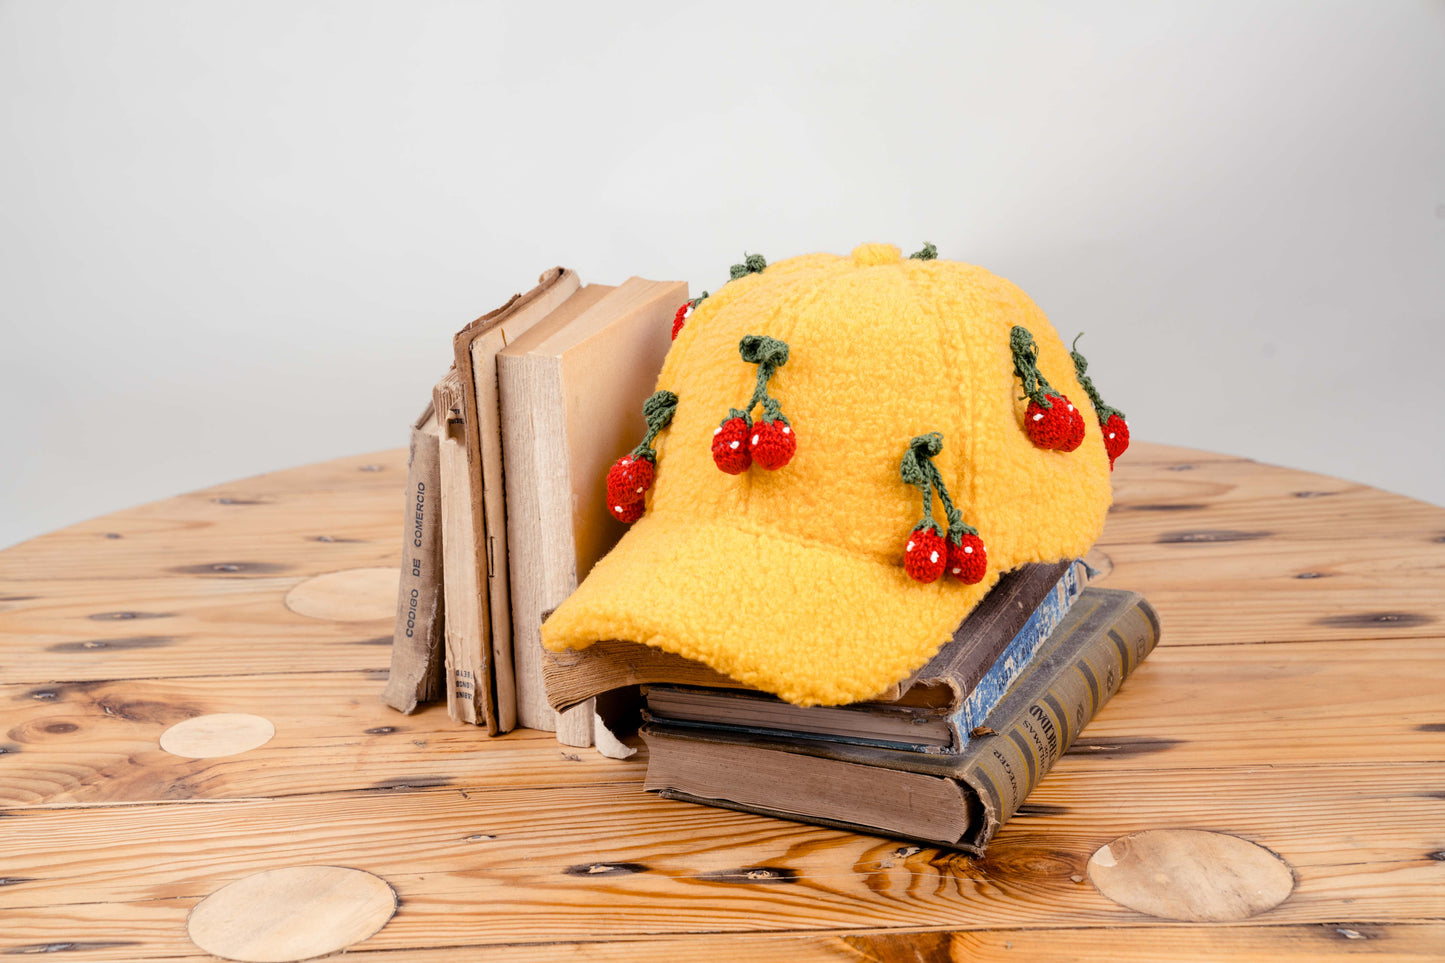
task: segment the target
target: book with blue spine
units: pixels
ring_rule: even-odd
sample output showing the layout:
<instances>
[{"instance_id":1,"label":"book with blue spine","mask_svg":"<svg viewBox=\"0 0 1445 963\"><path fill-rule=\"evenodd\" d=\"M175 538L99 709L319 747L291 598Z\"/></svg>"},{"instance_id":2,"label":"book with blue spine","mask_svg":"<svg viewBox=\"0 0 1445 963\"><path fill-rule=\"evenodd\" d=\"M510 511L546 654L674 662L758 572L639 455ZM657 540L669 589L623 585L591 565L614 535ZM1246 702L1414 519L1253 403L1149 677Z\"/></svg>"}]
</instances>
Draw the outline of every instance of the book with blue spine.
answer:
<instances>
[{"instance_id":1,"label":"book with blue spine","mask_svg":"<svg viewBox=\"0 0 1445 963\"><path fill-rule=\"evenodd\" d=\"M1051 632L1062 622L1087 583L1087 566L1078 560L1030 565L1006 574L960 626L950 642L900 686L897 698L832 707L798 707L757 691L657 684L644 686L644 718L673 726L729 730L747 734L846 743L942 755L964 752L974 732L1034 659Z\"/></svg>"},{"instance_id":2,"label":"book with blue spine","mask_svg":"<svg viewBox=\"0 0 1445 963\"><path fill-rule=\"evenodd\" d=\"M964 700L958 727L960 749L966 744L970 733L979 726L1032 661L1042 645L1067 614L1087 583L1084 563L1076 562L1067 567L1045 600L1032 612L1005 649Z\"/></svg>"}]
</instances>

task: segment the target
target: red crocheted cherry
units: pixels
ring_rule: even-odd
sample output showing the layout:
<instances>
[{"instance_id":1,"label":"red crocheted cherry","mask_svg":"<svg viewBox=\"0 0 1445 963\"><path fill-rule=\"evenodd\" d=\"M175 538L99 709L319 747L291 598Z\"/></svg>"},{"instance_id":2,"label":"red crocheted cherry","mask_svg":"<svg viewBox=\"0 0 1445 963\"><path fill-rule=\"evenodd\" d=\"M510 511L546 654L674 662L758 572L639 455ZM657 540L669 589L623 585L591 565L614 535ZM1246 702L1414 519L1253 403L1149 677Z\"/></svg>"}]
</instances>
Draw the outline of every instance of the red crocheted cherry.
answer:
<instances>
[{"instance_id":1,"label":"red crocheted cherry","mask_svg":"<svg viewBox=\"0 0 1445 963\"><path fill-rule=\"evenodd\" d=\"M725 421L714 433L712 444L712 452L715 463L724 472L735 475L746 471L753 462L748 443L750 438L748 423L741 417L734 417Z\"/></svg>"},{"instance_id":2,"label":"red crocheted cherry","mask_svg":"<svg viewBox=\"0 0 1445 963\"><path fill-rule=\"evenodd\" d=\"M633 523L640 519L645 512L646 505L644 500L640 500L627 504L609 503L609 508L614 518L627 524Z\"/></svg>"},{"instance_id":3,"label":"red crocheted cherry","mask_svg":"<svg viewBox=\"0 0 1445 963\"><path fill-rule=\"evenodd\" d=\"M1086 431L1086 422L1082 412L1064 397L1065 406L1070 417L1067 445L1062 451L1070 452L1076 450L1083 442Z\"/></svg>"},{"instance_id":4,"label":"red crocheted cherry","mask_svg":"<svg viewBox=\"0 0 1445 963\"><path fill-rule=\"evenodd\" d=\"M1047 408L1031 400L1025 413L1025 427L1027 435L1035 446L1043 449L1071 452L1078 448L1084 437L1085 429L1082 415L1066 396L1053 392L1045 394L1051 405Z\"/></svg>"},{"instance_id":5,"label":"red crocheted cherry","mask_svg":"<svg viewBox=\"0 0 1445 963\"><path fill-rule=\"evenodd\" d=\"M676 311L673 321L671 337L675 341L684 327L687 321L700 303L709 297L709 293L705 291L697 297L684 302Z\"/></svg>"},{"instance_id":6,"label":"red crocheted cherry","mask_svg":"<svg viewBox=\"0 0 1445 963\"><path fill-rule=\"evenodd\" d=\"M777 470L788 464L795 453L797 446L796 437L786 419L780 418L774 422L760 421L754 424L749 441L750 454L753 460L767 470Z\"/></svg>"},{"instance_id":7,"label":"red crocheted cherry","mask_svg":"<svg viewBox=\"0 0 1445 963\"><path fill-rule=\"evenodd\" d=\"M966 584L976 584L982 580L987 570L987 554L981 537L975 533L967 533L962 535L960 543L955 543L950 539L947 546L947 571L950 576L958 579Z\"/></svg>"},{"instance_id":8,"label":"red crocheted cherry","mask_svg":"<svg viewBox=\"0 0 1445 963\"><path fill-rule=\"evenodd\" d=\"M641 443L629 453L620 457L609 469L605 478L609 512L618 519L628 523L636 521L645 511L645 492L652 486L655 477L657 452L652 445L658 434L670 424L677 406L677 394L664 389L654 393L643 405L643 417L649 427Z\"/></svg>"},{"instance_id":9,"label":"red crocheted cherry","mask_svg":"<svg viewBox=\"0 0 1445 963\"><path fill-rule=\"evenodd\" d=\"M1127 423L1122 415L1116 412L1111 414L1101 427L1105 446L1109 459L1112 471L1115 459L1124 453L1129 445L1130 435Z\"/></svg>"},{"instance_id":10,"label":"red crocheted cherry","mask_svg":"<svg viewBox=\"0 0 1445 963\"><path fill-rule=\"evenodd\" d=\"M944 537L929 523L925 523L911 532L904 553L904 567L909 576L922 583L930 583L936 581L944 572L946 565L947 550Z\"/></svg>"},{"instance_id":11,"label":"red crocheted cherry","mask_svg":"<svg viewBox=\"0 0 1445 963\"><path fill-rule=\"evenodd\" d=\"M1125 452L1129 444L1129 429L1122 412L1104 402L1087 371L1088 361L1077 349L1077 343L1082 336L1082 332L1075 340L1070 354L1075 366L1075 371L1081 385L1093 404L1104 439L1104 443L1112 472L1115 459Z\"/></svg>"},{"instance_id":12,"label":"red crocheted cherry","mask_svg":"<svg viewBox=\"0 0 1445 963\"><path fill-rule=\"evenodd\" d=\"M628 454L620 458L609 469L607 477L607 495L609 505L625 505L643 501L647 490L652 486L655 476L655 467L649 459Z\"/></svg>"}]
</instances>

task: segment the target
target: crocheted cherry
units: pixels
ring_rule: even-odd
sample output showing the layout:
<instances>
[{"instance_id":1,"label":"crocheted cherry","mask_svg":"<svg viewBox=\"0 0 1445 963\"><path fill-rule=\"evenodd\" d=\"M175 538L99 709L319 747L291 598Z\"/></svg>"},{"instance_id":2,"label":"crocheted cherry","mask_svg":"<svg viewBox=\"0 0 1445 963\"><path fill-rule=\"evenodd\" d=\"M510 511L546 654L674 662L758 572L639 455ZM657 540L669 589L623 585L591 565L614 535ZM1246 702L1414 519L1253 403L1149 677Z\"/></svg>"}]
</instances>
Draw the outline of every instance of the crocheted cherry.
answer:
<instances>
[{"instance_id":1,"label":"crocheted cherry","mask_svg":"<svg viewBox=\"0 0 1445 963\"><path fill-rule=\"evenodd\" d=\"M1065 403L1070 412L1071 434L1071 443L1069 447L1063 450L1070 451L1076 450L1083 441L1086 433L1085 422L1082 412L1078 409L1065 397Z\"/></svg>"},{"instance_id":2,"label":"crocheted cherry","mask_svg":"<svg viewBox=\"0 0 1445 963\"><path fill-rule=\"evenodd\" d=\"M950 532L947 548L947 571L950 576L958 579L965 584L976 584L982 580L987 570L987 554L982 540L975 530L970 529L955 543Z\"/></svg>"},{"instance_id":3,"label":"crocheted cherry","mask_svg":"<svg viewBox=\"0 0 1445 963\"><path fill-rule=\"evenodd\" d=\"M613 516L626 523L635 522L645 511L645 492L652 487L655 476L657 454L652 444L659 432L670 424L677 406L677 396L671 391L662 390L655 392L643 405L643 416L649 428L641 443L628 454L621 457L609 468L606 479L608 506Z\"/></svg>"},{"instance_id":4,"label":"crocheted cherry","mask_svg":"<svg viewBox=\"0 0 1445 963\"><path fill-rule=\"evenodd\" d=\"M1106 404L1100 396L1092 380L1087 374L1088 361L1077 350L1077 342L1082 336L1081 332L1075 339L1071 354L1080 383L1088 395L1093 405L1104 436L1105 448L1109 458L1111 472L1116 458L1127 450L1129 443L1129 430L1123 412Z\"/></svg>"},{"instance_id":5,"label":"crocheted cherry","mask_svg":"<svg viewBox=\"0 0 1445 963\"><path fill-rule=\"evenodd\" d=\"M673 320L671 338L675 341L688 319L699 304L709 296L709 292L705 291L698 297L684 302L677 310Z\"/></svg>"},{"instance_id":6,"label":"crocheted cherry","mask_svg":"<svg viewBox=\"0 0 1445 963\"><path fill-rule=\"evenodd\" d=\"M1082 416L1064 394L1052 387L1037 366L1038 348L1030 332L1021 326L1013 326L1010 337L1015 374L1021 381L1024 392L1030 400L1024 419L1025 432L1035 446L1043 449L1070 452L1078 448L1084 439L1085 428Z\"/></svg>"},{"instance_id":7,"label":"crocheted cherry","mask_svg":"<svg viewBox=\"0 0 1445 963\"><path fill-rule=\"evenodd\" d=\"M904 566L908 575L915 580L924 583L932 583L942 575L946 567L947 549L943 536L932 521L924 521L911 532L904 551Z\"/></svg>"},{"instance_id":8,"label":"crocheted cherry","mask_svg":"<svg viewBox=\"0 0 1445 963\"><path fill-rule=\"evenodd\" d=\"M780 469L789 463L796 451L796 437L786 419L780 417L774 421L763 420L754 424L749 441L751 459L769 471Z\"/></svg>"},{"instance_id":9,"label":"crocheted cherry","mask_svg":"<svg viewBox=\"0 0 1445 963\"><path fill-rule=\"evenodd\" d=\"M647 457L628 454L619 459L610 468L607 477L607 492L609 505L626 505L644 501L646 491L652 486L655 476L653 461Z\"/></svg>"},{"instance_id":10,"label":"crocheted cherry","mask_svg":"<svg viewBox=\"0 0 1445 963\"><path fill-rule=\"evenodd\" d=\"M641 500L628 504L622 504L610 503L610 508L614 517L627 524L635 522L641 518L645 512L645 501Z\"/></svg>"},{"instance_id":11,"label":"crocheted cherry","mask_svg":"<svg viewBox=\"0 0 1445 963\"><path fill-rule=\"evenodd\" d=\"M1130 438L1129 429L1126 421L1121 413L1115 410L1101 426L1103 432L1106 451L1109 457L1111 470L1113 469L1115 460L1128 449Z\"/></svg>"},{"instance_id":12,"label":"crocheted cherry","mask_svg":"<svg viewBox=\"0 0 1445 963\"><path fill-rule=\"evenodd\" d=\"M718 467L726 473L735 475L744 472L751 466L752 457L749 445L750 429L747 420L741 416L734 416L725 420L714 432L712 447L713 458Z\"/></svg>"},{"instance_id":13,"label":"crocheted cherry","mask_svg":"<svg viewBox=\"0 0 1445 963\"><path fill-rule=\"evenodd\" d=\"M944 571L968 585L982 581L987 569L987 560L982 540L975 529L964 522L962 512L953 504L934 459L942 451L942 435L936 431L912 438L900 464L900 476L904 482L918 488L923 497L923 517L910 534L904 556L905 569L913 579L926 583L935 581ZM932 499L935 490L943 504L948 525L946 538L933 518Z\"/></svg>"},{"instance_id":14,"label":"crocheted cherry","mask_svg":"<svg viewBox=\"0 0 1445 963\"><path fill-rule=\"evenodd\" d=\"M712 451L715 462L721 470L730 474L741 474L755 461L767 470L777 470L788 464L796 452L796 436L788 420L783 416L779 401L767 393L768 383L776 369L787 363L790 349L785 342L763 335L746 335L739 341L739 351L743 361L758 365L755 388L751 397L742 408L729 409L728 416L714 433ZM762 418L755 424L750 413L760 402L762 406ZM734 266L734 277L742 276L735 272L745 266Z\"/></svg>"},{"instance_id":15,"label":"crocheted cherry","mask_svg":"<svg viewBox=\"0 0 1445 963\"><path fill-rule=\"evenodd\" d=\"M1025 427L1027 435L1036 447L1065 452L1071 452L1077 449L1084 439L1085 425L1082 415L1066 396L1056 392L1045 392L1047 406L1031 399L1025 413Z\"/></svg>"}]
</instances>

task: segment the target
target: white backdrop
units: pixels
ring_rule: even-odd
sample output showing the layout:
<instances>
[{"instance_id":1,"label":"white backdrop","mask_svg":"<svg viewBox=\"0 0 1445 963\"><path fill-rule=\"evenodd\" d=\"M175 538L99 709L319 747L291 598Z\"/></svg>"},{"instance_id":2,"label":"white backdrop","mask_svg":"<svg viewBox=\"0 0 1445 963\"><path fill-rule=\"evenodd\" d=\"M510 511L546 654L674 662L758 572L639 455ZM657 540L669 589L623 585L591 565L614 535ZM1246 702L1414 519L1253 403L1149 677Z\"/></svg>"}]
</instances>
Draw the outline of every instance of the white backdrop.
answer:
<instances>
[{"instance_id":1,"label":"white backdrop","mask_svg":"<svg viewBox=\"0 0 1445 963\"><path fill-rule=\"evenodd\" d=\"M773 259L880 239L984 265L1022 285L1064 333L1089 332L1082 345L1105 398L1128 413L1136 438L1214 449L1329 473L1445 504L1445 450L1438 363L1445 339L1445 4L1420 2L770 4L563 4L0 0L0 546L113 509L261 471L405 443L405 428L448 363L450 333L559 262L607 283L637 274L715 288L746 249Z\"/></svg>"}]
</instances>

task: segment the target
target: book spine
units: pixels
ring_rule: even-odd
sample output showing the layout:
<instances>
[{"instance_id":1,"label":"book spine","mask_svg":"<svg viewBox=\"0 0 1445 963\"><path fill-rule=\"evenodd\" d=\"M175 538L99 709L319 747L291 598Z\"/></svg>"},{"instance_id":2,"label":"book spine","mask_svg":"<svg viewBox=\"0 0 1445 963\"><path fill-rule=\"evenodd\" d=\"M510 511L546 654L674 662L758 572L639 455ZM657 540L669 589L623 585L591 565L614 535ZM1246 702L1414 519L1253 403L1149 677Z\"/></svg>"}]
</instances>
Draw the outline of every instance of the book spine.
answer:
<instances>
[{"instance_id":1,"label":"book spine","mask_svg":"<svg viewBox=\"0 0 1445 963\"><path fill-rule=\"evenodd\" d=\"M389 705L405 713L412 713L419 703L431 702L444 695L442 575L439 447L436 435L414 427L411 431L407 489L404 498L400 576L390 671L382 699Z\"/></svg>"},{"instance_id":2,"label":"book spine","mask_svg":"<svg viewBox=\"0 0 1445 963\"><path fill-rule=\"evenodd\" d=\"M439 444L442 484L442 540L444 580L446 687L448 713L453 720L487 727L490 733L497 731L489 681L490 641L487 598L481 591L476 564L465 439L453 371L435 390L440 436Z\"/></svg>"},{"instance_id":3,"label":"book spine","mask_svg":"<svg viewBox=\"0 0 1445 963\"><path fill-rule=\"evenodd\" d=\"M1065 571L1050 593L1033 612L1002 653L965 700L953 722L955 751L960 751L967 745L972 731L983 723L988 714L997 706L1009 689L1028 667L1043 644L1063 620L1082 591L1086 578L1082 563L1074 562Z\"/></svg>"},{"instance_id":4,"label":"book spine","mask_svg":"<svg viewBox=\"0 0 1445 963\"><path fill-rule=\"evenodd\" d=\"M1067 751L1082 730L1156 645L1160 634L1157 615L1142 597L1132 596L1132 603L1122 612L1103 602L1075 630L1087 637L1081 645L1067 646L1020 680L1020 685L1003 700L988 721L995 734L975 740L962 764L961 781L978 795L983 817L967 839L960 842L963 848L980 853L1000 827L1012 816L1062 754Z\"/></svg>"},{"instance_id":5,"label":"book spine","mask_svg":"<svg viewBox=\"0 0 1445 963\"><path fill-rule=\"evenodd\" d=\"M515 726L514 709L505 720L499 709L499 694L496 672L496 630L491 591L492 569L485 513L478 418L470 359L458 357L455 370L458 374L463 415L460 427L467 469L468 518L472 528L469 541L473 554L471 569L476 575L478 592L482 602L480 606L486 613L486 630L476 644L484 650L476 660L474 684L479 698L484 704L484 716L490 735L499 735Z\"/></svg>"}]
</instances>

